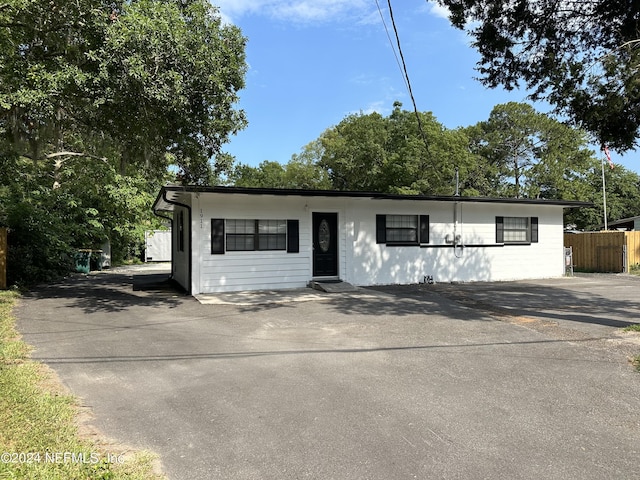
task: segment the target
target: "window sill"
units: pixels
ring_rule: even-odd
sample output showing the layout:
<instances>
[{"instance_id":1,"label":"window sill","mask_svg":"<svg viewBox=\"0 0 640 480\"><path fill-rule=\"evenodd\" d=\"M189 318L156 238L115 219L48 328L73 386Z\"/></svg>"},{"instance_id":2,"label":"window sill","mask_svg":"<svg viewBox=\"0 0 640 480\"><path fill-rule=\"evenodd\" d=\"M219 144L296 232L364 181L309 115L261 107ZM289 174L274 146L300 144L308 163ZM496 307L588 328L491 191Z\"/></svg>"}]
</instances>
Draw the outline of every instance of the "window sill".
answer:
<instances>
[{"instance_id":1,"label":"window sill","mask_svg":"<svg viewBox=\"0 0 640 480\"><path fill-rule=\"evenodd\" d=\"M418 247L421 245L417 243L405 242L395 242L393 243L384 243L381 245L385 245L390 247L401 246L407 246Z\"/></svg>"}]
</instances>

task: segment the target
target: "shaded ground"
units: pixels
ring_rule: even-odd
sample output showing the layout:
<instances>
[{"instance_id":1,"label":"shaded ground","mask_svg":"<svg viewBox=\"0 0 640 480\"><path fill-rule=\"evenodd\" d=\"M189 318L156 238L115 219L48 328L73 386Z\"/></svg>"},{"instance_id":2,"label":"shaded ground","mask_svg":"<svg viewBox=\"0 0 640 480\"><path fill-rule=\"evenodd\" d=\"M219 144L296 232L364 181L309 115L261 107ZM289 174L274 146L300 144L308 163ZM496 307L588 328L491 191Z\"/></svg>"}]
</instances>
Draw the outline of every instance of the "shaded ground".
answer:
<instances>
[{"instance_id":1,"label":"shaded ground","mask_svg":"<svg viewBox=\"0 0 640 480\"><path fill-rule=\"evenodd\" d=\"M442 297L445 302L450 301L490 315L497 319L521 325L560 339L578 341L596 348L615 349L623 355L631 356L640 353L640 335L620 331L626 327L640 322L640 277L621 274L578 274L574 277L512 282L492 282L376 287L375 290L415 298L423 298L425 292L434 293Z\"/></svg>"},{"instance_id":2,"label":"shaded ground","mask_svg":"<svg viewBox=\"0 0 640 480\"><path fill-rule=\"evenodd\" d=\"M626 356L634 347L616 328L638 320L638 284L618 276L590 276L554 281L400 287L388 287L306 301L264 305L204 305L169 288L160 277L140 279L127 271L72 279L66 283L34 291L18 308L19 328L26 341L36 346L35 357L48 363L95 414L95 424L109 436L159 453L169 477L176 479L395 478L588 479L640 477L640 376L630 368Z\"/></svg>"}]
</instances>

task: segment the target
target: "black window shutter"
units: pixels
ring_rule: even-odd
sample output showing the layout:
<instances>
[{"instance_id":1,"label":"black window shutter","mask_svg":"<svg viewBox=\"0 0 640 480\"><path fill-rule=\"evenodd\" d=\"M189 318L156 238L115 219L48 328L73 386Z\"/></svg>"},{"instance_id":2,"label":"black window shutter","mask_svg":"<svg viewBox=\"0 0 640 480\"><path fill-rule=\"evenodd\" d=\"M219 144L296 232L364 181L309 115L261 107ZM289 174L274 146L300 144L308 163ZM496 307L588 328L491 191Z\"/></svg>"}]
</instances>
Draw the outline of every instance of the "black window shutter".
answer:
<instances>
[{"instance_id":1,"label":"black window shutter","mask_svg":"<svg viewBox=\"0 0 640 480\"><path fill-rule=\"evenodd\" d=\"M386 215L376 215L376 244L382 244L386 243Z\"/></svg>"},{"instance_id":2,"label":"black window shutter","mask_svg":"<svg viewBox=\"0 0 640 480\"><path fill-rule=\"evenodd\" d=\"M184 251L184 211L180 210L178 215L178 219L177 223L178 229L177 237L178 243L177 250L181 252Z\"/></svg>"},{"instance_id":3,"label":"black window shutter","mask_svg":"<svg viewBox=\"0 0 640 480\"><path fill-rule=\"evenodd\" d=\"M504 243L504 217L498 216L500 217L496 217L496 243Z\"/></svg>"},{"instance_id":4,"label":"black window shutter","mask_svg":"<svg viewBox=\"0 0 640 480\"><path fill-rule=\"evenodd\" d=\"M420 226L419 239L419 243L424 244L429 243L429 215L420 215Z\"/></svg>"},{"instance_id":5,"label":"black window shutter","mask_svg":"<svg viewBox=\"0 0 640 480\"><path fill-rule=\"evenodd\" d=\"M287 253L299 253L299 220L287 220Z\"/></svg>"},{"instance_id":6,"label":"black window shutter","mask_svg":"<svg viewBox=\"0 0 640 480\"><path fill-rule=\"evenodd\" d=\"M531 217L530 221L531 225L531 242L534 243L538 243L538 217Z\"/></svg>"},{"instance_id":7,"label":"black window shutter","mask_svg":"<svg viewBox=\"0 0 640 480\"><path fill-rule=\"evenodd\" d=\"M225 236L224 219L211 219L211 254L225 254Z\"/></svg>"}]
</instances>

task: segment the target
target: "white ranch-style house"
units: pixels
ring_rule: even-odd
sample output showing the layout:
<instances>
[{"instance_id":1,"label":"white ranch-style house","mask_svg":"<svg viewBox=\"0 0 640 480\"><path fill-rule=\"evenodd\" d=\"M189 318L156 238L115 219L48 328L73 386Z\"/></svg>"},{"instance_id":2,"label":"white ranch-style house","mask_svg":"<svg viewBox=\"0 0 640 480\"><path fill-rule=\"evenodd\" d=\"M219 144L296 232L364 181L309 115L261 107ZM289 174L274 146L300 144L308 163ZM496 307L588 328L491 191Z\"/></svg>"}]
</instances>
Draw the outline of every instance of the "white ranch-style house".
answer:
<instances>
[{"instance_id":1,"label":"white ranch-style house","mask_svg":"<svg viewBox=\"0 0 640 480\"><path fill-rule=\"evenodd\" d=\"M310 281L341 280L359 286L418 283L427 281L446 282L495 281L558 277L564 275L563 228L563 209L586 206L585 202L532 199L512 199L456 196L414 196L342 191L226 187L166 186L161 189L153 207L155 213L172 219L172 277L190 294L305 287Z\"/></svg>"}]
</instances>

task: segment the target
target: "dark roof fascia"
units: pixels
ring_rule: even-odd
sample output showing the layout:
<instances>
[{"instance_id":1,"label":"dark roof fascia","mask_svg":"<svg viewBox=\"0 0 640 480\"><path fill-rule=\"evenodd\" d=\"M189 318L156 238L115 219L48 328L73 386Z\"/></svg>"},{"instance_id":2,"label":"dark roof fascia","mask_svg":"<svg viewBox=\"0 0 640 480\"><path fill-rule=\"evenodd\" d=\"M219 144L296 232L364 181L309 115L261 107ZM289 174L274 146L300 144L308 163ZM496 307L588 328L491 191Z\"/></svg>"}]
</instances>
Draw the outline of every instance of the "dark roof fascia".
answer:
<instances>
[{"instance_id":1,"label":"dark roof fascia","mask_svg":"<svg viewBox=\"0 0 640 480\"><path fill-rule=\"evenodd\" d=\"M640 216L635 216L612 221L608 221L607 226L609 227L613 227L617 225L620 225L628 223L635 223L636 220L640 219ZM600 224L595 227L596 230L603 230L604 228L604 224Z\"/></svg>"},{"instance_id":2,"label":"dark roof fascia","mask_svg":"<svg viewBox=\"0 0 640 480\"><path fill-rule=\"evenodd\" d=\"M199 186L190 185L186 186L164 186L155 201L154 206L162 199L163 192L190 193L207 193L232 194L290 196L315 197L340 197L394 200L429 201L452 202L479 203L519 204L530 205L538 205L561 206L565 208L593 206L593 203L579 201L518 198L475 197L457 196L439 196L391 194L374 192L354 191L326 190L291 189L260 188L223 186Z\"/></svg>"},{"instance_id":3,"label":"dark roof fascia","mask_svg":"<svg viewBox=\"0 0 640 480\"><path fill-rule=\"evenodd\" d=\"M620 223L625 223L634 221L638 219L640 219L640 216L633 216L635 217L630 217L619 219L614 221L610 221L608 222L609 224Z\"/></svg>"}]
</instances>

